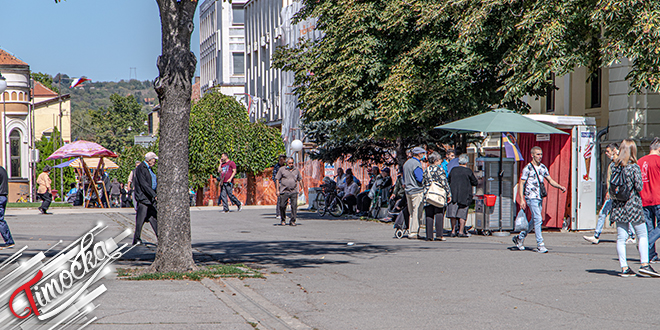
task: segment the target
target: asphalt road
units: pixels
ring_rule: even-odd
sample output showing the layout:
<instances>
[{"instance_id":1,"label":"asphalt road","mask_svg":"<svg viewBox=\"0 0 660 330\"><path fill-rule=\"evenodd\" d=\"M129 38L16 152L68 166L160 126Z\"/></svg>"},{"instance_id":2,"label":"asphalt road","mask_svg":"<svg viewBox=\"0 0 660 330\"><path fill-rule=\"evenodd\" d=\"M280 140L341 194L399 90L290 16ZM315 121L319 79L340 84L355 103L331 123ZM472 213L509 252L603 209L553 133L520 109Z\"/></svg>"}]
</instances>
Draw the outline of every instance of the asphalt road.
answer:
<instances>
[{"instance_id":1,"label":"asphalt road","mask_svg":"<svg viewBox=\"0 0 660 330\"><path fill-rule=\"evenodd\" d=\"M310 327L320 329L501 329L520 328L549 329L586 327L600 329L657 329L660 325L657 306L660 278L621 278L616 275L618 268L614 234L603 234L600 245L591 245L580 237L586 233L544 233L549 254L512 250L511 237L491 237L449 238L445 242L394 239L392 225L350 219L318 218L312 213L301 212L297 227L280 226L271 208L247 208L241 212L222 213L215 209L195 209L191 212L193 243L196 261L201 264L218 262L245 263L262 269L267 279L244 279L244 285ZM28 242L31 248L44 249L60 239L74 239L102 218L118 230L131 226L132 214L125 210L120 213L82 213L74 215L60 214L42 216L10 211L7 219L18 242ZM147 265L153 260L154 250L142 247L128 254L120 263L126 265ZM236 320L224 324L213 321L211 309L206 312L208 322L196 328L241 328ZM628 254L631 267L636 271L639 266L638 253L630 244ZM164 328L179 329L192 328L176 322ZM212 295L197 290L195 295L211 301ZM143 314L141 324L156 322ZM181 301L189 308L197 299ZM98 312L110 314L106 307L102 304ZM533 235L526 240L535 247ZM154 240L148 232L143 237ZM110 323L105 328L117 328Z\"/></svg>"}]
</instances>

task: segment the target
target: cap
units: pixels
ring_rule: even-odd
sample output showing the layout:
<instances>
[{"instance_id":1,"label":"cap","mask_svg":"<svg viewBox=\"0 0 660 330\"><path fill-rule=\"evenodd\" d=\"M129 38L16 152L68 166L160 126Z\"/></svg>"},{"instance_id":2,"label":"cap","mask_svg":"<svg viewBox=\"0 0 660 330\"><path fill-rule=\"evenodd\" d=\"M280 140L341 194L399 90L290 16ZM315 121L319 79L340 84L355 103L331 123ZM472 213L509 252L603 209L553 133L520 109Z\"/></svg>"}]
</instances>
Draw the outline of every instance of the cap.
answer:
<instances>
[{"instance_id":1,"label":"cap","mask_svg":"<svg viewBox=\"0 0 660 330\"><path fill-rule=\"evenodd\" d=\"M426 150L420 147L416 147L412 149L412 154L417 154L426 153Z\"/></svg>"},{"instance_id":2,"label":"cap","mask_svg":"<svg viewBox=\"0 0 660 330\"><path fill-rule=\"evenodd\" d=\"M157 155L153 152L149 152L145 154L145 160L148 161L152 159L156 159L157 160L159 159Z\"/></svg>"}]
</instances>

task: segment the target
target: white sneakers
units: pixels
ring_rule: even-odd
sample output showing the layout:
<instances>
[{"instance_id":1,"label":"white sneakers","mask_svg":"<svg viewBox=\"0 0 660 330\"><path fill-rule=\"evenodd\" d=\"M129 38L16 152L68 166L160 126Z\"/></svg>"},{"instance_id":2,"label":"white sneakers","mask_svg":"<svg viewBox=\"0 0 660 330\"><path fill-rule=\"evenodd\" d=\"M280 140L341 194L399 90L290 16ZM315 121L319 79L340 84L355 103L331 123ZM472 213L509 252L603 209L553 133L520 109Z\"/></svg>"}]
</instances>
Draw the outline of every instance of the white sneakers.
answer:
<instances>
[{"instance_id":1,"label":"white sneakers","mask_svg":"<svg viewBox=\"0 0 660 330\"><path fill-rule=\"evenodd\" d=\"M597 238L593 236L583 236L583 240L584 239L592 243L593 244L599 244L599 238Z\"/></svg>"}]
</instances>

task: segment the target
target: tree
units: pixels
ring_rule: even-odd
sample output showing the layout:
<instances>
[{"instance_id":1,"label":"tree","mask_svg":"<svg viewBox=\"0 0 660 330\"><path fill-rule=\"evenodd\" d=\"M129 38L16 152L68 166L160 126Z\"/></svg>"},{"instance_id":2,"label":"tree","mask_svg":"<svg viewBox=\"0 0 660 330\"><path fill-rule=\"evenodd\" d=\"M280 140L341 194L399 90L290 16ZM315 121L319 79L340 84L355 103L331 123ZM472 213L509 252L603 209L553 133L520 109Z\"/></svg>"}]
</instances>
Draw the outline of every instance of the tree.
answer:
<instances>
[{"instance_id":1,"label":"tree","mask_svg":"<svg viewBox=\"0 0 660 330\"><path fill-rule=\"evenodd\" d=\"M133 145L134 136L146 132L146 127L144 124L147 118L146 114L141 111L141 107L133 95L123 97L117 94L110 95L112 105L107 108L101 108L89 112L94 134L93 140L110 150L121 153L127 147Z\"/></svg>"},{"instance_id":2,"label":"tree","mask_svg":"<svg viewBox=\"0 0 660 330\"><path fill-rule=\"evenodd\" d=\"M36 165L36 172L40 174L45 166L54 166L66 160L45 160L60 146L60 133L56 126L54 127L51 136L42 135L41 139L35 143L36 147L39 151L40 156L40 160ZM52 188L57 190L60 185L60 175L63 174L62 178L65 189L72 183L76 182L74 170L70 167L64 167L61 172L59 169L53 169L50 174L52 182ZM66 191L60 192L60 196L64 196Z\"/></svg>"},{"instance_id":3,"label":"tree","mask_svg":"<svg viewBox=\"0 0 660 330\"><path fill-rule=\"evenodd\" d=\"M319 121L334 121L335 128L328 137L330 142L327 147L343 146L348 141L360 142L354 148L362 153L373 144L379 149L396 150L397 162L401 165L405 160L405 150L423 140L434 142L454 142L449 136L432 130L437 125L486 111L498 105L524 111L526 106L520 101L503 102L504 92L500 91L502 81L498 74L498 68L507 45L482 45L475 43L468 47L463 47L457 43L459 31L454 28L455 20L443 7L445 1L411 0L322 1L304 0L304 6L295 19L317 18L317 27L325 35L317 41L301 41L296 47L278 49L274 66L294 72L299 105L303 112L303 120L307 125ZM340 152L327 153L339 156Z\"/></svg>"},{"instance_id":4,"label":"tree","mask_svg":"<svg viewBox=\"0 0 660 330\"><path fill-rule=\"evenodd\" d=\"M39 72L31 72L30 77L36 81L38 81L44 85L44 86L57 93L58 93L59 89L57 87L53 85L53 78L51 75Z\"/></svg>"},{"instance_id":5,"label":"tree","mask_svg":"<svg viewBox=\"0 0 660 330\"><path fill-rule=\"evenodd\" d=\"M215 91L205 94L192 108L190 120L189 143L190 186L196 189L203 187L212 175L216 175L222 151L228 153L229 157L236 163L238 171L250 174L256 174L271 166L277 159L278 155L284 152L284 146L278 130L267 126L262 123L250 123L246 109L234 98Z\"/></svg>"}]
</instances>

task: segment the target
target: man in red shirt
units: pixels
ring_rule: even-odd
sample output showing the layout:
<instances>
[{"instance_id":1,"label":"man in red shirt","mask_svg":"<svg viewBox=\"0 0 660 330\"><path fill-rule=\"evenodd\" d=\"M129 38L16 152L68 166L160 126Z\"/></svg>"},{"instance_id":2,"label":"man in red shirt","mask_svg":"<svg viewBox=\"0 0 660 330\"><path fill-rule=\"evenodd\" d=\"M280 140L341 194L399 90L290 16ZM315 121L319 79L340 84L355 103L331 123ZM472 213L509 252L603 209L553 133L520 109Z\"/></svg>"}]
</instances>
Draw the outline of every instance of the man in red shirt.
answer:
<instances>
[{"instance_id":1,"label":"man in red shirt","mask_svg":"<svg viewBox=\"0 0 660 330\"><path fill-rule=\"evenodd\" d=\"M229 208L227 198L231 199L232 203L237 206L237 211L241 211L241 202L234 196L233 191L233 179L237 171L236 166L234 162L230 160L227 153L222 153L221 158L221 164L218 168L218 172L220 173L220 179L222 179L221 186L221 190L220 199L218 203L222 202L224 213L229 212Z\"/></svg>"},{"instance_id":2,"label":"man in red shirt","mask_svg":"<svg viewBox=\"0 0 660 330\"><path fill-rule=\"evenodd\" d=\"M650 153L639 159L638 164L640 166L643 183L643 189L640 194L642 201L645 217L649 238L649 260L654 263L658 261L658 255L655 248L655 242L660 236L660 227L657 227L657 221L660 217L660 138L655 137L650 145Z\"/></svg>"}]
</instances>

